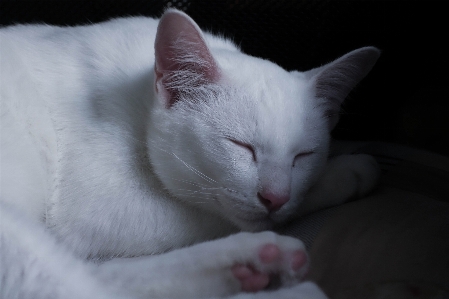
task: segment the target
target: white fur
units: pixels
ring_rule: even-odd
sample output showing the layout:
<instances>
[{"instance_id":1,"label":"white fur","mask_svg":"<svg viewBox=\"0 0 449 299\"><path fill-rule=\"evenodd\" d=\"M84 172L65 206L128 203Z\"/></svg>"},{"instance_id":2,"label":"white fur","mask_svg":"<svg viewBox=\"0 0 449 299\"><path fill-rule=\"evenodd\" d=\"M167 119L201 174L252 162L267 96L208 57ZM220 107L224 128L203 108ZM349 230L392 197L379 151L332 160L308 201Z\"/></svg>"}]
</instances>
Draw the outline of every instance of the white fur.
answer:
<instances>
[{"instance_id":1,"label":"white fur","mask_svg":"<svg viewBox=\"0 0 449 299\"><path fill-rule=\"evenodd\" d=\"M288 72L273 63L243 54L230 42L201 32L190 18L172 9L165 18L178 17L192 26L196 40L189 45L189 36L173 47L182 69L169 74L163 69L155 75L155 43L158 21L150 18L125 18L88 26L59 28L46 25L14 26L0 30L1 53L1 210L7 225L1 225L1 257L9 267L1 267L2 298L20 298L22 293L39 291L40 280L31 281L31 288L18 280L10 284L8 279L16 265L26 271L40 271L52 279L53 271L61 271L61 264L48 263L49 271L42 265L46 259L60 259L71 274L72 264L94 277L99 275L92 265L87 265L72 257L104 259L158 254L193 244L222 237L245 229L246 231L269 229L301 213L303 199L317 197L311 186L329 183L329 179L319 181L320 177L333 177L337 184L340 176L334 174L346 169L343 162L325 172L329 144L329 132L336 120L337 109L351 88L369 72L379 54L375 48L360 48L327 65L309 72ZM269 214L256 194L268 189L272 194L289 194L290 200L277 211ZM375 185L376 167L369 158L361 158L363 192L367 193ZM33 225L43 224L57 241L48 236L42 238L44 245L32 240L28 245L10 239L17 221L17 232L22 239L34 238ZM345 182L344 195L321 192L318 197L330 197L330 203L335 204L359 193L359 181ZM146 294L134 294L136 296L182 297L185 292L162 285ZM213 260L227 251L213 243L205 243L200 251ZM10 259L9 246L38 261L39 265L27 260ZM183 249L169 253L180 265L189 253ZM218 294L198 291L197 296L233 295L236 289L226 289ZM324 298L317 288L308 285L295 290L314 289L310 298ZM251 151L234 143L232 139L252 145L257 159L255 162ZM291 295L291 289L280 289L276 298L297 298ZM74 270L75 284L84 285L86 278ZM248 237L257 244L264 244L264 238L256 234ZM100 286L94 284L92 294L85 297L99 298ZM198 279L191 278L192 291L202 285L199 274ZM350 178L354 172L361 172L353 165L346 172ZM143 270L123 272L145 277ZM199 273L205 266L187 264ZM33 242L42 247L42 253L34 252ZM178 274L176 270L164 272L169 278ZM340 84L337 87L327 83L333 78ZM167 99L176 90L177 101ZM68 298L55 291L56 298ZM265 298L263 292L253 298ZM313 207L313 200L303 201ZM218 261L214 265L220 270L222 266ZM16 220L11 213L21 214ZM156 65L156 71L166 65ZM47 291L42 287L42 299ZM163 35L160 43L167 42ZM349 71L341 66L350 65Z\"/></svg>"}]
</instances>

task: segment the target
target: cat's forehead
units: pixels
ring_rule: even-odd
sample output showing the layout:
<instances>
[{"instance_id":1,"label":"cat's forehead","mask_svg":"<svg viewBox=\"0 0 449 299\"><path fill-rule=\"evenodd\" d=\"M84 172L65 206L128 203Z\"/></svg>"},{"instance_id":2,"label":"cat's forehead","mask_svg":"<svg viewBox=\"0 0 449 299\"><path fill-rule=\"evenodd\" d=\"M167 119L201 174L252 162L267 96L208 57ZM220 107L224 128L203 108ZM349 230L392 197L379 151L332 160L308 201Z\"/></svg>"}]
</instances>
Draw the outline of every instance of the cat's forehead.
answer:
<instances>
[{"instance_id":1,"label":"cat's forehead","mask_svg":"<svg viewBox=\"0 0 449 299\"><path fill-rule=\"evenodd\" d=\"M311 93L308 83L305 78L286 71L275 64L265 60L244 56L244 60L237 57L231 61L225 61L226 65L223 69L227 77L238 91L234 97L233 101L250 102L245 106L243 120L254 122L253 126L246 124L248 137L253 139L259 147L267 152L287 153L296 150L303 144L309 143L321 125L322 121L314 106L314 97Z\"/></svg>"},{"instance_id":2,"label":"cat's forehead","mask_svg":"<svg viewBox=\"0 0 449 299\"><path fill-rule=\"evenodd\" d=\"M294 154L295 151L306 150L311 150L315 147L314 143L321 134L323 125L323 120L319 112L311 105L306 93L285 93L276 98L267 99L266 95L262 95L258 98L260 104L256 106L255 113L257 113L258 123L255 129L255 137L260 148L269 155L276 153L282 155Z\"/></svg>"},{"instance_id":3,"label":"cat's forehead","mask_svg":"<svg viewBox=\"0 0 449 299\"><path fill-rule=\"evenodd\" d=\"M291 106L299 104L297 98L306 97L309 90L307 81L305 78L292 73L269 61L262 59L253 57L240 53L225 53L225 55L217 55L218 60L224 74L225 80L229 80L231 85L242 90L249 96L259 100L260 105L269 109L279 109L283 106L289 110L295 107Z\"/></svg>"},{"instance_id":4,"label":"cat's forehead","mask_svg":"<svg viewBox=\"0 0 449 299\"><path fill-rule=\"evenodd\" d=\"M229 51L219 51L216 56L216 57L221 68L226 74L226 76L232 77L235 81L248 84L259 84L259 89L265 85L269 86L274 84L278 85L282 85L283 80L287 80L289 82L283 82L288 86L295 77L285 70L276 64L267 60L247 55L239 52Z\"/></svg>"}]
</instances>

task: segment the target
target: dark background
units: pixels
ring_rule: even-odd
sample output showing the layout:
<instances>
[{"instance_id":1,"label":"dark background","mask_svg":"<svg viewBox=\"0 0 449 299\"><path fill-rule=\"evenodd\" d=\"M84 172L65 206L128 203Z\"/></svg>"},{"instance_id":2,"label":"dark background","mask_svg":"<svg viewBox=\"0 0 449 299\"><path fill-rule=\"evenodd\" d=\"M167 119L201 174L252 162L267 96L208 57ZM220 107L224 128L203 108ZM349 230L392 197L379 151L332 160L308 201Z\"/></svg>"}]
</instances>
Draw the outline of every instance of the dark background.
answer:
<instances>
[{"instance_id":1,"label":"dark background","mask_svg":"<svg viewBox=\"0 0 449 299\"><path fill-rule=\"evenodd\" d=\"M276 0L178 0L78 1L0 0L0 25L42 22L58 25L69 25L84 24L106 20L112 17L141 15L150 16L160 16L165 7L172 6L186 11L203 28L232 38L246 53L268 59L288 69L306 70L328 62L349 51L362 46L373 45L383 50L381 57L373 70L350 95L344 105L341 121L333 133L335 138L355 140L378 140L400 143L437 152L449 156L449 68L448 57L449 53L448 12L444 1L344 1L316 0L312 1Z\"/></svg>"}]
</instances>

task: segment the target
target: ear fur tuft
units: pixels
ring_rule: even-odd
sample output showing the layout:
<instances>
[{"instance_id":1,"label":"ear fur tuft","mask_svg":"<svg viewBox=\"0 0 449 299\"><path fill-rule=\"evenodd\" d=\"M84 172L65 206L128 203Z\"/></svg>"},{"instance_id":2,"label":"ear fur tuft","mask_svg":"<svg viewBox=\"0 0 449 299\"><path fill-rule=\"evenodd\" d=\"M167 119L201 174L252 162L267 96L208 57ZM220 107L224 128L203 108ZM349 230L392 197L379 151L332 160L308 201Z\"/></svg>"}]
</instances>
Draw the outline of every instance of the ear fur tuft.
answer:
<instances>
[{"instance_id":1,"label":"ear fur tuft","mask_svg":"<svg viewBox=\"0 0 449 299\"><path fill-rule=\"evenodd\" d=\"M191 18L181 11L171 9L166 11L159 22L155 43L155 68L156 86L157 92L161 95L165 102L166 107L171 107L180 97L180 93L187 89L193 89L206 84L218 81L219 77L219 69L206 43L200 28Z\"/></svg>"}]
</instances>

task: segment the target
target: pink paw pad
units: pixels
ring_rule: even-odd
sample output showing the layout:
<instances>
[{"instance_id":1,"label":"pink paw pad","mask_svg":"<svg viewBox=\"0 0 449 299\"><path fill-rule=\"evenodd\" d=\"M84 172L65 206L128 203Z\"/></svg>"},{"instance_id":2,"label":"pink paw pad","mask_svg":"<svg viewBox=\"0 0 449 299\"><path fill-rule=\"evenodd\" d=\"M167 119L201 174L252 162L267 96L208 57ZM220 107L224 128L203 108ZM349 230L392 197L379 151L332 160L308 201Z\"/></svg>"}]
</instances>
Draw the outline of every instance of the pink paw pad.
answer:
<instances>
[{"instance_id":1,"label":"pink paw pad","mask_svg":"<svg viewBox=\"0 0 449 299\"><path fill-rule=\"evenodd\" d=\"M266 244L260 249L259 253L259 257L262 262L262 263L267 264L280 260L281 256L281 252L278 246L274 244Z\"/></svg>"},{"instance_id":2,"label":"pink paw pad","mask_svg":"<svg viewBox=\"0 0 449 299\"><path fill-rule=\"evenodd\" d=\"M276 262L280 262L283 258L282 253L278 246L274 244L266 244L260 249L259 254L260 259L264 264L268 264ZM306 265L307 261L307 257L306 253L302 250L297 250L293 252L289 256L291 260L291 267L294 271L298 271Z\"/></svg>"},{"instance_id":3,"label":"pink paw pad","mask_svg":"<svg viewBox=\"0 0 449 299\"><path fill-rule=\"evenodd\" d=\"M296 272L302 269L307 263L307 254L302 250L298 250L288 253L283 253L277 245L269 243L263 246L259 249L258 256L261 263L266 265L273 264L278 264L280 265L284 263L286 258L290 263L290 269ZM232 273L241 283L242 291L247 292L258 292L268 287L272 281L273 277L273 273L264 273L254 268L252 265L237 264L232 267Z\"/></svg>"},{"instance_id":4,"label":"pink paw pad","mask_svg":"<svg viewBox=\"0 0 449 299\"><path fill-rule=\"evenodd\" d=\"M242 289L242 291L247 292L257 292L266 288L270 281L269 274L261 272L248 265L237 264L232 267L232 271L235 277L240 280Z\"/></svg>"},{"instance_id":5,"label":"pink paw pad","mask_svg":"<svg viewBox=\"0 0 449 299\"><path fill-rule=\"evenodd\" d=\"M307 256L305 252L301 250L296 250L298 251L293 252L292 257L292 263L291 265L293 270L296 271L297 271L304 267L307 263Z\"/></svg>"}]
</instances>

